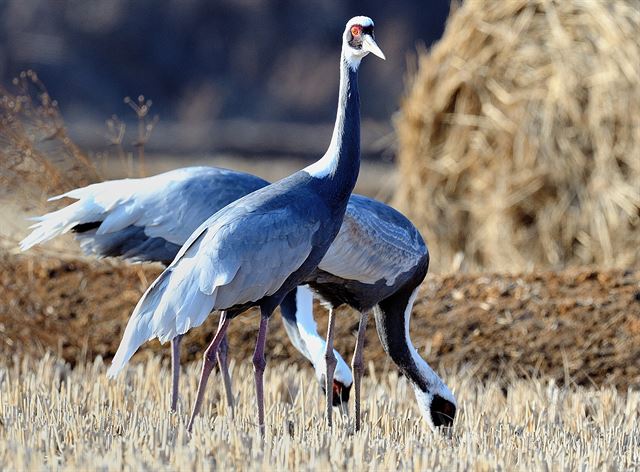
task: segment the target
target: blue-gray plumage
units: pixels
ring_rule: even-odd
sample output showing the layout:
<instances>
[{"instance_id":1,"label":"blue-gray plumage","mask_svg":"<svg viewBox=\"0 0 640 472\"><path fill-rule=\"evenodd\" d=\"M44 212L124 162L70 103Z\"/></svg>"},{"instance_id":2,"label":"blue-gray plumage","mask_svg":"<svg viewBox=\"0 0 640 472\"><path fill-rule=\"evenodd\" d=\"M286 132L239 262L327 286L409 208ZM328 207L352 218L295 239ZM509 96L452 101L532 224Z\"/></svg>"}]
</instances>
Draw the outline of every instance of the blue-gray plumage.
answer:
<instances>
[{"instance_id":1,"label":"blue-gray plumage","mask_svg":"<svg viewBox=\"0 0 640 472\"><path fill-rule=\"evenodd\" d=\"M388 206L363 196L353 195L347 209L347 214L339 234L314 273L306 280L332 310L345 303L361 312L361 316L352 366L355 391L356 429L360 428L360 383L364 368L363 358L364 334L370 310L374 311L378 334L386 352L412 383L420 409L424 417L432 427L452 424L456 409L455 398L441 379L420 356L412 344L409 333L410 316L417 292L428 271L429 253L423 239L413 224L399 212Z\"/></svg>"},{"instance_id":2,"label":"blue-gray plumage","mask_svg":"<svg viewBox=\"0 0 640 472\"><path fill-rule=\"evenodd\" d=\"M429 412L427 420L434 425L447 424L444 419L455 411L455 401L435 373L430 373L414 360L405 329L410 311L407 307L414 289L422 282L428 265L428 250L417 229L401 214L383 203L358 195L351 195L340 231L316 270L307 280L321 297L333 305L347 304L365 314L374 307L377 314L377 327L385 349L420 393L421 410ZM84 250L96 256L123 256L135 260L165 261L173 259L180 248L176 228L190 233L206 219L203 215L213 212L258 187L267 186L267 181L245 173L210 167L191 167L147 178L105 182L69 192L81 200L60 210L41 217L32 234L24 240L23 248L27 249L34 240L44 241L61 234L60 228L71 228L82 242ZM281 305L286 330L294 345L314 366L318 379L324 382L325 372L324 360L325 342L319 337L313 316L310 296L300 287L285 298ZM139 217L125 228L96 235L103 220L124 205L134 208L145 208L144 212L131 211ZM337 352L338 362L334 387L335 399L346 402L354 378ZM162 219L172 220L174 225L153 226ZM354 366L358 371L363 361L355 356ZM170 203L179 200L185 205L176 207ZM149 252L150 245L160 248L157 252ZM44 228L59 229L47 233ZM177 395L177 382L173 391Z\"/></svg>"},{"instance_id":3,"label":"blue-gray plumage","mask_svg":"<svg viewBox=\"0 0 640 472\"><path fill-rule=\"evenodd\" d=\"M424 278L428 264L428 251L417 230L399 213L385 205L365 197L352 196L347 209L347 214L337 237L315 271L306 279L333 307L345 302L364 313L353 363L357 372L361 365L363 333L368 310L375 308L378 331L384 347L401 369L413 383L420 408L425 417L432 425L449 424L455 412L455 400L441 380L417 354L410 341L408 327L411 308L417 287ZM131 201L111 189L109 194L118 201L103 205L103 220L107 220L111 213L120 215L137 214L138 219L130 225L112 233L103 229L102 219L86 217L75 222L85 250L114 255L120 253L139 260L166 260L176 254L177 245L167 240L177 240L170 235L165 239L159 236L159 228L168 229L165 220L173 220L175 228L191 232L199 214L217 210L211 207L213 196L236 198L268 182L246 174L233 172L233 176L219 181L212 173L225 171L202 168L176 170L173 179L162 178L172 173L140 180L157 179L152 186L151 182L139 183L140 189L151 189L166 196L166 200L149 193L140 192L145 198L136 195L140 207L146 210L140 214ZM324 347L317 342L317 332L312 316L302 316L294 292L283 304L282 309L287 330L298 349L310 359L320 374ZM307 169L311 175L331 174L327 165L320 165L324 159ZM92 192L73 191L66 195L95 201L95 187ZM359 414L359 385L361 370L357 374L356 407ZM89 213L90 206L81 200L67 208L79 205ZM37 240L38 227L28 239ZM118 205L134 207L121 212ZM166 184L166 191L159 191L158 184ZM332 146L340 141L334 132ZM51 226L46 220L38 225ZM173 206L179 200L183 206ZM243 250L235 247L231 252ZM209 205L207 210L198 210ZM112 223L110 229L118 227Z\"/></svg>"},{"instance_id":4,"label":"blue-gray plumage","mask_svg":"<svg viewBox=\"0 0 640 472\"><path fill-rule=\"evenodd\" d=\"M205 388L219 345L231 319L253 305L260 308L261 318L254 358L259 427L264 432L263 376L265 365L264 351L269 316L287 294L308 277L322 259L339 230L350 194L355 184L359 168L359 98L357 82L357 71L361 60L368 52L381 53L373 40L373 22L365 17L356 17L348 23L343 38L340 73L340 88L338 110L333 136L326 154L317 162L299 172L244 196L214 214L193 233L164 272L151 284L134 310L108 373L112 377L118 373L143 342L155 338L165 342L201 324L213 309L222 311L219 329L206 353L196 400L189 424L190 429L202 403ZM333 357L332 337L328 337L328 348ZM333 379L333 371L328 368L327 382ZM328 422L331 417L331 403L328 403ZM354 37L361 34L362 39L354 43ZM358 28L358 35L354 34L353 26Z\"/></svg>"},{"instance_id":5,"label":"blue-gray plumage","mask_svg":"<svg viewBox=\"0 0 640 472\"><path fill-rule=\"evenodd\" d=\"M36 218L32 233L21 242L22 251L69 231L73 231L85 253L99 257L119 257L132 261L157 261L169 266L187 239L209 216L239 198L267 185L267 181L250 174L212 167L191 167L171 171L150 177L137 179L126 179L103 182L76 189L51 199L55 200L65 197L76 199L75 203L54 212ZM171 409L176 412L178 402L179 360L181 335L171 340L172 382ZM218 355L229 407L233 413L233 400L226 360L226 339Z\"/></svg>"},{"instance_id":6,"label":"blue-gray plumage","mask_svg":"<svg viewBox=\"0 0 640 472\"><path fill-rule=\"evenodd\" d=\"M247 173L212 167L189 167L145 178L108 181L73 190L54 199L65 197L77 199L75 203L56 211L37 218L31 234L21 242L23 251L36 244L49 240L71 230L86 254L98 257L119 257L130 261L171 263L188 238L208 217L235 200L269 184L266 180ZM324 369L323 358L311 355L307 345L324 346L324 340L318 335L313 318L311 295L300 295L306 300L303 306L296 298L296 291L292 291L282 303L294 307L294 311L288 313L292 321L286 320L287 333L296 337L292 339L294 346L311 361L321 382ZM346 402L352 382L351 371L339 353L335 352L338 362L336 373L336 390L341 393L340 399ZM180 335L172 340L172 383L171 410L177 410L178 394ZM229 407L233 409L233 397L230 393L229 377L224 354L220 361ZM301 341L297 321L314 328L305 330ZM120 215L120 220L116 222L112 215ZM300 286L297 292L307 290ZM104 222L110 222L108 230Z\"/></svg>"},{"instance_id":7,"label":"blue-gray plumage","mask_svg":"<svg viewBox=\"0 0 640 472\"><path fill-rule=\"evenodd\" d=\"M210 216L227 205L252 192L269 184L266 180L250 174L223 169L202 166L180 169L160 175L167 177L164 182L154 182L153 177L149 179L131 179L131 181L141 180L132 195L124 196L119 193L111 195L120 197L117 206L130 204L143 209L145 216L119 231L97 234L99 227L86 231L75 230L85 253L103 257L120 257L133 261L158 261L167 265L172 262L180 248L194 231ZM153 193L139 191L152 188ZM107 188L106 192L113 192L113 188Z\"/></svg>"}]
</instances>

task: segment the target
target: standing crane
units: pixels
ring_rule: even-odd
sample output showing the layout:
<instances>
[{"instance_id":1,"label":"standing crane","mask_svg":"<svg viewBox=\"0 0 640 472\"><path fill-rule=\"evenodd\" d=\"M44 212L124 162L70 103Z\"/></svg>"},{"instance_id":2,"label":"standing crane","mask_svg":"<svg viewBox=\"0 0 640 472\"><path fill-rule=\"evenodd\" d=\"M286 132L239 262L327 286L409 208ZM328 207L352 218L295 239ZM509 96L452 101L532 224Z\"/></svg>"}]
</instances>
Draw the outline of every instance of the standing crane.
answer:
<instances>
[{"instance_id":1,"label":"standing crane","mask_svg":"<svg viewBox=\"0 0 640 472\"><path fill-rule=\"evenodd\" d=\"M425 276L428 264L426 245L413 225L398 212L379 202L355 195L350 198L344 222L336 239L309 281L314 288L333 308L345 303L359 310L361 317L353 363L356 374L356 426L360 426L360 383L363 367L362 360L364 333L371 308L375 311L378 331L385 350L413 384L421 412L431 426L450 425L455 415L455 399L444 383L417 353L409 338L409 316L417 288ZM170 260L198 222L217 209L210 206L216 198L232 200L268 183L248 174L209 168L190 168L143 179L107 182L72 191L64 195L80 200L68 207L40 218L35 230L23 243L23 249L73 228L86 251L99 255L119 255L138 260ZM287 332L297 348L313 363L318 379L326 382L325 391L336 396L327 398L328 416L332 405L348 400L351 377L342 358L333 350L337 363L336 378L332 385L325 360L331 352L318 336L311 310L312 300L309 293L300 287L285 297L281 306ZM131 219L125 228L103 224L111 214L129 214ZM177 398L177 378L174 374L173 398Z\"/></svg>"},{"instance_id":2,"label":"standing crane","mask_svg":"<svg viewBox=\"0 0 640 472\"><path fill-rule=\"evenodd\" d=\"M207 218L234 201L270 183L251 174L221 168L200 166L177 169L150 177L107 181L76 189L50 199L50 201L65 198L75 199L75 202L59 210L34 218L33 230L20 244L23 251L70 231L74 234L85 254L100 257L117 257L133 262L157 262L168 266L189 237ZM318 334L312 310L313 299L309 289L301 286L286 296L282 303L285 328L294 345L313 365L324 390L324 357L314 355L324 351L325 340ZM333 389L339 396L334 401L336 407L347 402L353 379L349 368L339 353L335 352L338 364ZM171 360L172 378L171 411L177 411L180 368L180 342L183 335L177 335L171 342ZM217 358L220 368L229 408L233 413L233 403L226 354L226 339L223 339Z\"/></svg>"},{"instance_id":3,"label":"standing crane","mask_svg":"<svg viewBox=\"0 0 640 472\"><path fill-rule=\"evenodd\" d=\"M303 282L317 267L339 230L359 171L360 141L359 97L357 80L359 64L369 52L384 58L373 37L373 21L367 17L354 17L347 24L343 36L340 70L340 91L336 123L329 148L322 158L304 169L275 183L257 190L228 205L209 218L191 235L174 260L146 291L134 310L108 372L110 378L117 375L141 344L156 337L163 343L202 324L212 310L221 310L220 326L205 354L197 395L188 427L192 428L193 422L201 407L207 382L215 361L217 351L231 319L253 306L259 306L261 317L253 360L255 376L259 431L264 435L264 406L263 379L266 362L264 354L269 318L288 293ZM327 371L327 378L333 378L333 371Z\"/></svg>"}]
</instances>

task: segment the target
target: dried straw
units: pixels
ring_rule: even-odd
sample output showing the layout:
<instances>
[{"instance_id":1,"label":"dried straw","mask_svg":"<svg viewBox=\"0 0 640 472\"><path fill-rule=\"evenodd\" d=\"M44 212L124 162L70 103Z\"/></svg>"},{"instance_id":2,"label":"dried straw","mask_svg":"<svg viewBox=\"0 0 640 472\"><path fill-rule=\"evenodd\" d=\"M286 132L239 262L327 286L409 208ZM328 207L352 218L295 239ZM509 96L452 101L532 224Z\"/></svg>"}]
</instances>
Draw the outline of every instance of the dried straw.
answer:
<instances>
[{"instance_id":1,"label":"dried straw","mask_svg":"<svg viewBox=\"0 0 640 472\"><path fill-rule=\"evenodd\" d=\"M233 386L236 397L235 419L229 415L215 377L207 390L204 406L191 435L184 428L195 393L201 363L189 364L181 377L181 398L178 414L168 412L170 372L155 358L130 368L115 381L109 381L104 374L106 367L100 359L71 368L57 359L47 355L42 359L24 358L11 365L0 359L0 467L4 470L108 471L139 470L347 471L440 470L627 470L637 468L640 439L640 393L632 390L624 394L609 388L566 388L536 380L514 380L504 389L494 382L484 384L462 373L445 376L448 384L456 394L460 407L452 432L431 433L420 416L409 384L396 373L371 363L363 384L363 430L353 432L353 413L348 417L334 414L336 424L331 432L324 426L321 392L310 368L300 370L286 363L268 364L265 379L267 433L262 442L256 428L253 370L249 362L232 363Z\"/></svg>"},{"instance_id":2,"label":"dried straw","mask_svg":"<svg viewBox=\"0 0 640 472\"><path fill-rule=\"evenodd\" d=\"M636 0L596 1L515 0L510 2L469 0L452 15L444 36L428 55L422 54L397 122L400 173L403 184L396 194L396 204L412 217L423 231L433 253L434 269L440 271L458 267L514 270L588 263L624 267L640 263L640 52L640 2Z\"/></svg>"}]
</instances>

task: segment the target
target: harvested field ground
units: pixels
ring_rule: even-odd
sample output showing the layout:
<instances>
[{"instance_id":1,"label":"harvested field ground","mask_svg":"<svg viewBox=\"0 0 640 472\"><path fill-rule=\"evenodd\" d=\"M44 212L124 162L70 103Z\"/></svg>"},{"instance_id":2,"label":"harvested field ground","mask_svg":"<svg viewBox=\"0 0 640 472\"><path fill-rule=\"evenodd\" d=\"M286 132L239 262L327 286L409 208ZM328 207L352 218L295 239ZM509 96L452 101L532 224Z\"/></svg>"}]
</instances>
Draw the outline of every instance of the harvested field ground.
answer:
<instances>
[{"instance_id":1,"label":"harvested field ground","mask_svg":"<svg viewBox=\"0 0 640 472\"><path fill-rule=\"evenodd\" d=\"M420 353L441 372L466 372L476 380L497 379L504 384L505 372L521 378L553 379L558 385L613 386L623 390L640 387L640 270L596 270L584 268L557 272L544 272L520 275L429 275L422 287L411 322L411 336ZM161 270L158 266L131 265L111 261L63 260L42 256L10 255L5 252L0 257L0 327L2 334L0 349L4 354L28 353L38 359L49 351L71 363L101 355L107 361L115 352L128 317L144 289ZM251 358L257 329L257 314L253 313L234 319L230 329L231 356L238 361ZM268 358L272 366L292 360L303 366L305 362L286 338L279 316L273 316L268 342ZM205 326L191 331L183 342L183 361L199 359L217 324L217 316L211 316ZM337 321L337 347L348 362L352 354L358 317L350 310L344 309ZM389 362L380 345L372 321L368 329L366 359L379 367L389 368ZM145 346L135 360L160 352L168 362L168 348L153 341ZM321 335L326 331L326 311L318 306L316 311Z\"/></svg>"},{"instance_id":2,"label":"harvested field ground","mask_svg":"<svg viewBox=\"0 0 640 472\"><path fill-rule=\"evenodd\" d=\"M114 382L106 380L102 361L77 365L75 370L49 356L37 361L27 358L8 366L0 361L0 467L4 470L194 470L329 470L333 469L360 470L627 470L640 466L640 392L619 393L613 388L594 389L574 386L566 389L536 380L515 380L509 383L507 395L495 381L483 384L463 373L444 377L459 399L459 414L451 432L432 433L420 419L409 384L394 370L372 365L363 385L364 429L354 435L351 418L338 417L332 433L324 427L319 390L310 370L275 362L266 369L265 388L267 431L262 445L254 423L255 413L252 369L248 362L232 365L237 404L235 420L227 413L219 387L211 386L204 408L191 436L185 432L186 411L195 395L199 365L191 363L183 376L181 409L177 415L168 413L169 372L155 358L130 368Z\"/></svg>"}]
</instances>

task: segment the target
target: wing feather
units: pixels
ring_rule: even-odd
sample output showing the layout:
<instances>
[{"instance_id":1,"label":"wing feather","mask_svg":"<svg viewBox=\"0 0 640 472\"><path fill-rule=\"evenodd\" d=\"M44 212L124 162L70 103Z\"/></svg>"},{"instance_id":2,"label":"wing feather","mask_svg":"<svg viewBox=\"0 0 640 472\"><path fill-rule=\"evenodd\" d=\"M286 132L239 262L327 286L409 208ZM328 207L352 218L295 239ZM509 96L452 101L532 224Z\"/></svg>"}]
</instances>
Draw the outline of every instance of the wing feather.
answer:
<instances>
[{"instance_id":1,"label":"wing feather","mask_svg":"<svg viewBox=\"0 0 640 472\"><path fill-rule=\"evenodd\" d=\"M141 227L148 238L161 238L172 244L181 246L201 223L221 208L243 196L268 184L263 179L244 173L209 167L188 167L141 179L122 179L98 183L76 189L49 199L73 198L77 201L57 211L33 218L37 223L32 226L32 232L20 243L22 251L67 232L80 223L102 222L96 232L77 236L87 242L83 246L89 250L109 247L108 235L113 235L117 245L120 232L131 226ZM130 246L129 255L136 258L135 248ZM94 245L90 240L95 237L99 242Z\"/></svg>"},{"instance_id":2,"label":"wing feather","mask_svg":"<svg viewBox=\"0 0 640 472\"><path fill-rule=\"evenodd\" d=\"M290 275L301 266L311 253L314 234L320 224L298 219L287 207L263 213L246 213L239 204L226 207L211 217L190 237L171 264L142 297L129 321L122 341L109 371L111 378L117 374L142 343L154 338L164 342L202 323L213 309L226 309L234 306L257 301L276 292ZM292 239L287 236L295 231L298 235Z\"/></svg>"},{"instance_id":3,"label":"wing feather","mask_svg":"<svg viewBox=\"0 0 640 472\"><path fill-rule=\"evenodd\" d=\"M417 229L401 214L387 205L365 197L352 195L339 233L319 265L319 269L348 280L356 280L363 283L372 284L385 278L387 286L393 285L397 277L414 267L425 254L427 249Z\"/></svg>"}]
</instances>

